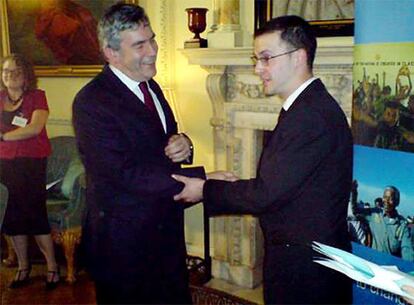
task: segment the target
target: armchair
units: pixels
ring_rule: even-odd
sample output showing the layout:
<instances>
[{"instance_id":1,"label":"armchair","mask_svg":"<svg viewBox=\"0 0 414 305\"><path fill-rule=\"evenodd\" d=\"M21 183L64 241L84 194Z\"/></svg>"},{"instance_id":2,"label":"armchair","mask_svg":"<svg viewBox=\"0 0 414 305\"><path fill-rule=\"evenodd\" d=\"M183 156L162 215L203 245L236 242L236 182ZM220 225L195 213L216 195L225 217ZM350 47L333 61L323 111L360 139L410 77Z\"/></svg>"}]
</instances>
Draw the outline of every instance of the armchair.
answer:
<instances>
[{"instance_id":1,"label":"armchair","mask_svg":"<svg viewBox=\"0 0 414 305\"><path fill-rule=\"evenodd\" d=\"M8 198L9 195L7 187L4 184L0 183L0 229L2 226L4 217L7 206ZM7 249L7 254L8 256L6 258L2 259L2 263L7 266L13 266L17 265L17 258L12 245L11 241L8 236L4 235L4 239L6 243Z\"/></svg>"},{"instance_id":2,"label":"armchair","mask_svg":"<svg viewBox=\"0 0 414 305\"><path fill-rule=\"evenodd\" d=\"M51 233L54 242L62 246L67 264L67 275L66 279L70 284L75 281L74 259L75 249L80 242L81 234L81 226L85 204L85 176L83 166L78 155L75 139L73 136L60 136L51 139L52 153L48 158L47 167L47 179L48 191L46 204L48 213L48 217L52 232ZM6 206L8 193L6 188L0 185L0 225L2 222ZM15 255L10 241L6 236L6 240L8 251L8 258L2 261L10 265L16 262Z\"/></svg>"},{"instance_id":3,"label":"armchair","mask_svg":"<svg viewBox=\"0 0 414 305\"><path fill-rule=\"evenodd\" d=\"M51 138L52 152L48 159L47 170L47 183L50 187L48 190L47 204L48 216L52 231L52 237L55 242L63 247L67 265L67 276L66 280L72 284L75 280L74 259L75 249L80 242L81 234L81 227L85 203L85 179L84 168L78 155L74 136L58 136L60 137Z\"/></svg>"},{"instance_id":4,"label":"armchair","mask_svg":"<svg viewBox=\"0 0 414 305\"><path fill-rule=\"evenodd\" d=\"M3 221L4 215L6 210L8 198L8 190L6 186L4 184L0 183L0 228L1 228Z\"/></svg>"}]
</instances>

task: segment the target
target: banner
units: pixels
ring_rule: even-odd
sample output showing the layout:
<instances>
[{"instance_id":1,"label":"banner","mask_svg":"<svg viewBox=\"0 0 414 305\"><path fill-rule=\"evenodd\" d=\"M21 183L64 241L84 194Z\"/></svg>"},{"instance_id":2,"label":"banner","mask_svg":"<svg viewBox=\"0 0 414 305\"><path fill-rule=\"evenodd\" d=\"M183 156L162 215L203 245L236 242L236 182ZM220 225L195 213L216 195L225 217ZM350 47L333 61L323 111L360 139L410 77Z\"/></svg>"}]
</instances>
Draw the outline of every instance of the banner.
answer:
<instances>
[{"instance_id":1,"label":"banner","mask_svg":"<svg viewBox=\"0 0 414 305\"><path fill-rule=\"evenodd\" d=\"M355 283L353 289L354 305L380 304L382 305L391 304L408 304L399 296L377 288L368 286L362 283ZM376 251L368 247L363 246L354 242L352 245L352 252L356 255L363 258L380 265L388 265L397 266L399 270L403 271L407 273L414 271L414 263L406 261L388 254Z\"/></svg>"},{"instance_id":2,"label":"banner","mask_svg":"<svg viewBox=\"0 0 414 305\"><path fill-rule=\"evenodd\" d=\"M353 109L352 126L355 144L409 152L414 152L414 95L413 86L414 64L414 33L412 25L414 18L414 0L393 1L389 0L379 0L375 1L361 0L355 2L355 42L353 80Z\"/></svg>"},{"instance_id":3,"label":"banner","mask_svg":"<svg viewBox=\"0 0 414 305\"><path fill-rule=\"evenodd\" d=\"M410 272L414 271L413 263L414 259L414 219L414 93L413 89L414 71L414 32L412 26L414 18L414 0L393 0L357 0L355 4L355 39L353 81L353 98L352 127L355 145L354 156L354 181L349 212L349 228L355 242L353 249L355 253L376 263L396 265L403 271ZM356 283L354 291L354 304L406 304L400 297Z\"/></svg>"}]
</instances>

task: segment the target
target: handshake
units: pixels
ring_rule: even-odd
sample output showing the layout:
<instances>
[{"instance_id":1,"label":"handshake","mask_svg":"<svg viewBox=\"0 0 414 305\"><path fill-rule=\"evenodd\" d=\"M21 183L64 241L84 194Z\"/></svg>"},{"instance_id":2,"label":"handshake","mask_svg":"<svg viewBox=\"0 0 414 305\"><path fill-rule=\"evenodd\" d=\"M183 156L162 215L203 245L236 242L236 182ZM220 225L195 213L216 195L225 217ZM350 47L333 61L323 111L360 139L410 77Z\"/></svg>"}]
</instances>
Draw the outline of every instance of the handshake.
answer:
<instances>
[{"instance_id":1,"label":"handshake","mask_svg":"<svg viewBox=\"0 0 414 305\"><path fill-rule=\"evenodd\" d=\"M173 174L172 177L176 180L183 183L184 187L181 193L175 195L174 198L175 201L182 201L188 203L195 203L201 201L203 198L203 194L204 184L206 180L198 178L192 178L180 175ZM220 180L224 181L233 182L239 180L239 178L231 172L223 171L212 172L207 174L207 180L213 179L214 180Z\"/></svg>"}]
</instances>

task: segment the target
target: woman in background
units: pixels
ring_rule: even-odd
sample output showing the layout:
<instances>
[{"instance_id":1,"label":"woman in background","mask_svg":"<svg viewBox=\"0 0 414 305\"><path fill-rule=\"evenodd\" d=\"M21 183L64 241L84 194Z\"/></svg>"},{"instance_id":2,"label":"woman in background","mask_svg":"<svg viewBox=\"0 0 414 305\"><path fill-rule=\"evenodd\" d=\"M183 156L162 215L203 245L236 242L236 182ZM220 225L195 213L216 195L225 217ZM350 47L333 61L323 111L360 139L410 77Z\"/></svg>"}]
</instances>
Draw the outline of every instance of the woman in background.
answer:
<instances>
[{"instance_id":1,"label":"woman in background","mask_svg":"<svg viewBox=\"0 0 414 305\"><path fill-rule=\"evenodd\" d=\"M59 281L58 268L55 257L46 208L46 173L47 157L51 152L51 148L45 127L49 111L44 91L37 89L33 66L19 54L12 54L3 58L0 63L1 73L0 90L0 181L8 188L9 198L2 228L2 232L10 237L18 259L18 270L9 288L18 288L29 284L31 268L28 257L28 235L33 235L41 251L46 259L48 271L46 281L46 289L54 289Z\"/></svg>"}]
</instances>

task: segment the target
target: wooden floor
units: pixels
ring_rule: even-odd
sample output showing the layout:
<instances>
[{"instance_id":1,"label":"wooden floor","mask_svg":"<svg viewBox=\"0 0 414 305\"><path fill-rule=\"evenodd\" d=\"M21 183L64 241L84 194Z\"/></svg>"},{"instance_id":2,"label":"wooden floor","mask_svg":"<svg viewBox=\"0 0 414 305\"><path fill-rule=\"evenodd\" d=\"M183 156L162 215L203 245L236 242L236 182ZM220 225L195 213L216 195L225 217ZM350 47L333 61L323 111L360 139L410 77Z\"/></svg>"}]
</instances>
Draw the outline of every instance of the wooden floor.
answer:
<instances>
[{"instance_id":1,"label":"wooden floor","mask_svg":"<svg viewBox=\"0 0 414 305\"><path fill-rule=\"evenodd\" d=\"M1 305L18 304L96 304L95 299L95 294L94 285L86 273L82 272L78 275L78 280L75 284L70 285L62 281L54 291L45 291L45 280L46 266L38 264L33 266L33 269L31 273L31 282L28 286L17 289L11 289L7 287L13 278L15 273L15 268L7 268L3 266L0 266L0 293ZM61 271L64 275L64 270Z\"/></svg>"},{"instance_id":2,"label":"wooden floor","mask_svg":"<svg viewBox=\"0 0 414 305\"><path fill-rule=\"evenodd\" d=\"M54 291L45 291L45 280L46 266L43 264L34 264L32 267L31 278L31 282L28 286L17 289L12 289L8 288L9 283L11 282L16 272L16 268L8 268L2 265L0 267L0 295L1 305L22 304L54 304L64 305L69 304L95 305L95 291L93 283L85 272L78 273L77 281L71 285L63 281L58 286ZM212 305L226 304L229 305L253 305L264 304L261 302L256 302L245 295L240 295L236 298L237 292L229 290L230 294L219 288L222 284L214 284L214 279L204 286L191 285L191 290L194 304L201 305L207 304ZM65 270L61 270L62 274L65 275Z\"/></svg>"}]
</instances>

